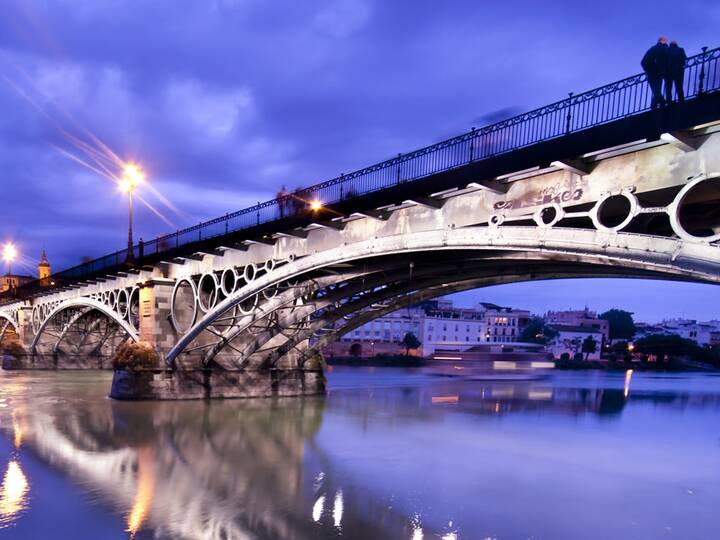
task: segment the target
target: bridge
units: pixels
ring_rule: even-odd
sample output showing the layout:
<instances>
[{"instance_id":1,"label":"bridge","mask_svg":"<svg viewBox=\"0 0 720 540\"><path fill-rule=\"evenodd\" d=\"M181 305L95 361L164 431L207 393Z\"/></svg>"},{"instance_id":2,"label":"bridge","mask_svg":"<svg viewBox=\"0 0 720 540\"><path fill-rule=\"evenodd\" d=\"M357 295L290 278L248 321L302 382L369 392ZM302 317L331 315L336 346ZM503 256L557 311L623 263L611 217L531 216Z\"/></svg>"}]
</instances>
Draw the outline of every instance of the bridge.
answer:
<instances>
[{"instance_id":1,"label":"bridge","mask_svg":"<svg viewBox=\"0 0 720 540\"><path fill-rule=\"evenodd\" d=\"M684 78L686 101L651 111L649 89L644 75L636 75L348 174L145 243L104 257L54 274L51 288L30 283L0 305L0 341L14 344L4 361L5 368L108 367L108 359L124 342L142 341L159 355L162 367L140 371L116 371L112 395L121 398L167 398L312 394L325 392L320 351L325 344L379 316L432 297L478 287L531 280L579 277L623 277L719 283L720 272L720 47L689 58Z\"/></svg>"}]
</instances>

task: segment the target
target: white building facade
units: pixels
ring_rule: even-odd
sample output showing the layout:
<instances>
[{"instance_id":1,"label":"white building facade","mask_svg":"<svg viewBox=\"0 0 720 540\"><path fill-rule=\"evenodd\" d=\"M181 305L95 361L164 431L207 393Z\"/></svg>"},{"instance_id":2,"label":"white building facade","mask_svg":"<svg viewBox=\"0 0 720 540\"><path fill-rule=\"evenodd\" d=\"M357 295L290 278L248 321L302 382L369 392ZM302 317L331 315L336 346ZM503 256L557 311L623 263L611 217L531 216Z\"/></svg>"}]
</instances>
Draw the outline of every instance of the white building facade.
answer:
<instances>
[{"instance_id":1,"label":"white building facade","mask_svg":"<svg viewBox=\"0 0 720 540\"><path fill-rule=\"evenodd\" d=\"M399 346L407 332L412 332L422 344L418 352L423 356L430 356L437 351L463 351L482 343L508 343L517 341L522 329L531 318L528 310L518 310L487 303L480 303L474 308L455 308L451 300L433 300L410 308L400 310L372 321L344 335L340 340L344 344L357 343L362 344L362 350L370 354L391 351L389 345Z\"/></svg>"}]
</instances>

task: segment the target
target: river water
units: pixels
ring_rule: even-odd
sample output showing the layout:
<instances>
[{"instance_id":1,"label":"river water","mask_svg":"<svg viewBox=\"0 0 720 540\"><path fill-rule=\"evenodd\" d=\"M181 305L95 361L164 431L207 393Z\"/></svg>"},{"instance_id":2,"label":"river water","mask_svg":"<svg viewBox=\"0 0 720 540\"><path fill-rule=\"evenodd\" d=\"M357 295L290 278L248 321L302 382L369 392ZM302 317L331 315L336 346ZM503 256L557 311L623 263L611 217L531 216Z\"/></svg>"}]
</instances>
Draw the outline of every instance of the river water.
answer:
<instances>
[{"instance_id":1,"label":"river water","mask_svg":"<svg viewBox=\"0 0 720 540\"><path fill-rule=\"evenodd\" d=\"M112 374L97 372L4 372L0 374L0 538L35 539L314 539L335 538L429 540L717 539L720 532L720 379L717 375L580 372L554 374L546 380L527 382L477 382L433 377L413 370L336 368L328 375L330 392L327 398L164 403L125 403L106 399Z\"/></svg>"}]
</instances>

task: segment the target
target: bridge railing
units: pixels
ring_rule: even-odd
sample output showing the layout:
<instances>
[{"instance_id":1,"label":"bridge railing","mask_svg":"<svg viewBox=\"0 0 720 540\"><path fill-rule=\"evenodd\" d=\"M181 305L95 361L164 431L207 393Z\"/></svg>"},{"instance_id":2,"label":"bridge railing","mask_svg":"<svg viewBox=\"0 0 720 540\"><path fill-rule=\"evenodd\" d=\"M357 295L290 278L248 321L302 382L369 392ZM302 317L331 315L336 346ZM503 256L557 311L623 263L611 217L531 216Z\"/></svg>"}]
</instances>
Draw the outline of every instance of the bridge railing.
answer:
<instances>
[{"instance_id":1,"label":"bridge railing","mask_svg":"<svg viewBox=\"0 0 720 540\"><path fill-rule=\"evenodd\" d=\"M154 255L191 243L250 228L273 221L296 212L310 201L316 199L327 205L453 169L474 162L479 161L647 111L651 109L651 93L644 74L638 74L577 95L570 94L568 98L490 125L468 132L407 154L401 154L391 159L259 204L146 242L133 248L135 257ZM685 99L693 99L703 94L720 90L720 47L708 51L705 47L702 53L688 58L684 78ZM120 266L128 258L126 249L59 272L54 275L63 280L81 279Z\"/></svg>"}]
</instances>

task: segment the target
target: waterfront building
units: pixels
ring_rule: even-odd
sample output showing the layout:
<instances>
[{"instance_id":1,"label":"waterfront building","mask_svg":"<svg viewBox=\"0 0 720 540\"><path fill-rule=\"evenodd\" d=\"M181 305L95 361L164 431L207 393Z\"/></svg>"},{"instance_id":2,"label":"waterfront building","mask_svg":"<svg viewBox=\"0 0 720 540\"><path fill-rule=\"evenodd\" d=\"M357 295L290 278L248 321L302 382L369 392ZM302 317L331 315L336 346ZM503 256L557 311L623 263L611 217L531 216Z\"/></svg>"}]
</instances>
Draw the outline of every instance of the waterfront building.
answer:
<instances>
[{"instance_id":1,"label":"waterfront building","mask_svg":"<svg viewBox=\"0 0 720 540\"><path fill-rule=\"evenodd\" d=\"M695 341L697 344L703 346L712 344L713 340L713 334L720 332L720 320L713 320L704 322L690 319L668 319L663 321L658 325L662 330L660 333L668 335L675 334L681 337Z\"/></svg>"},{"instance_id":2,"label":"waterfront building","mask_svg":"<svg viewBox=\"0 0 720 540\"><path fill-rule=\"evenodd\" d=\"M609 321L598 318L597 313L586 308L580 310L548 311L544 317L546 324L555 327L557 325L592 329L600 332L602 336L599 346L604 348L604 345L609 343Z\"/></svg>"},{"instance_id":3,"label":"waterfront building","mask_svg":"<svg viewBox=\"0 0 720 540\"><path fill-rule=\"evenodd\" d=\"M464 351L481 344L495 344L515 342L530 318L530 311L518 310L489 303L480 303L474 308L456 308L451 300L440 299L429 301L388 314L353 330L328 346L324 351L327 356L374 356L380 354L405 354L405 349L401 343L407 332L413 333L422 344L418 349L410 350L411 354L427 357L434 355L438 351Z\"/></svg>"},{"instance_id":4,"label":"waterfront building","mask_svg":"<svg viewBox=\"0 0 720 540\"><path fill-rule=\"evenodd\" d=\"M38 278L31 275L25 274L6 273L5 275L0 276L0 294L12 290L14 290L21 286L36 280L39 278L41 286L49 286L51 283L51 267L46 256L45 250L43 250L40 261L38 265Z\"/></svg>"},{"instance_id":5,"label":"waterfront building","mask_svg":"<svg viewBox=\"0 0 720 540\"><path fill-rule=\"evenodd\" d=\"M33 276L20 274L8 273L0 277L0 294L8 291L17 289L19 287L36 279Z\"/></svg>"}]
</instances>

